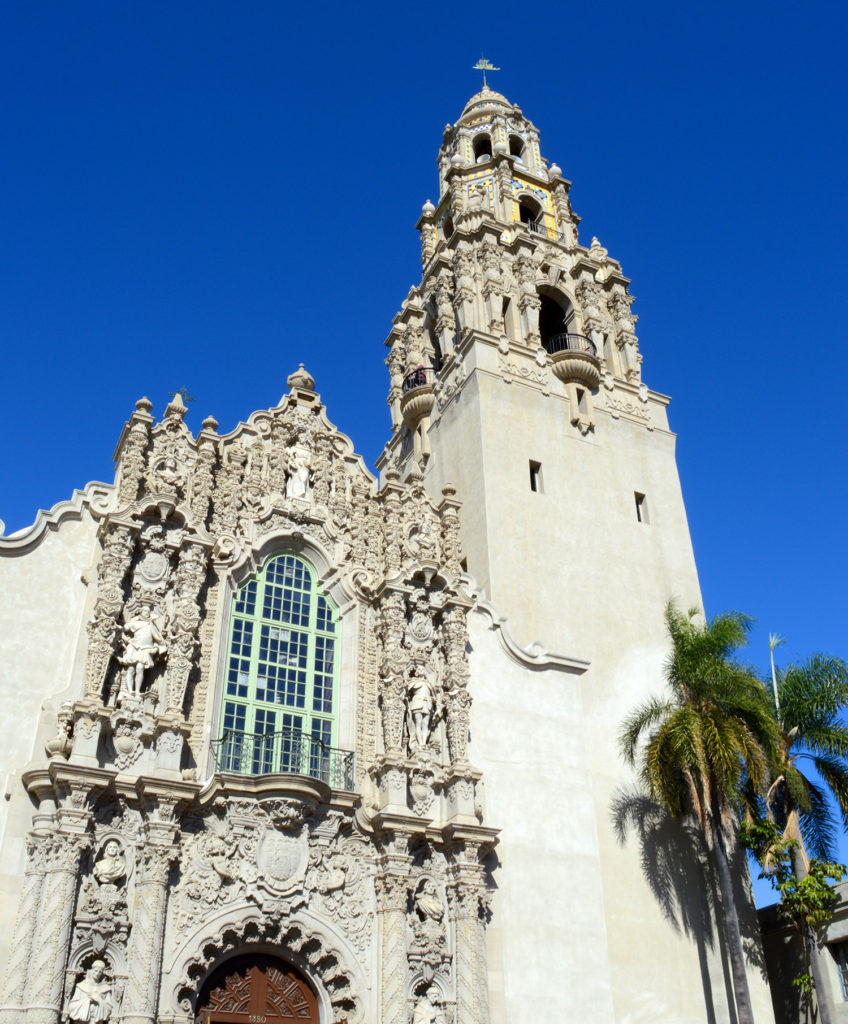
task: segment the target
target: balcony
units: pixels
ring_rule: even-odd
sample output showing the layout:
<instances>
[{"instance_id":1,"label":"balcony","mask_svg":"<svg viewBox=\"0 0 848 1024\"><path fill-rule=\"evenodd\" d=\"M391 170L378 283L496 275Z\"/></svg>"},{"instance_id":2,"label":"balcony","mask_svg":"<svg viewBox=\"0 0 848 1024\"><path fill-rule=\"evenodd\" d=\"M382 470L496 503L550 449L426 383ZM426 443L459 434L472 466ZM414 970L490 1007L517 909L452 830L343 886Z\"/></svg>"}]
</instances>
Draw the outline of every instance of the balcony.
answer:
<instances>
[{"instance_id":1,"label":"balcony","mask_svg":"<svg viewBox=\"0 0 848 1024\"><path fill-rule=\"evenodd\" d=\"M548 226L542 221L530 219L522 222L522 227L532 234L554 241L565 243L566 239L564 233L560 232L553 228Z\"/></svg>"},{"instance_id":2,"label":"balcony","mask_svg":"<svg viewBox=\"0 0 848 1024\"><path fill-rule=\"evenodd\" d=\"M596 347L590 339L578 334L562 333L552 336L542 343L552 359L552 368L555 375L565 383L574 383L581 384L592 391L598 388L600 383L600 361L598 360Z\"/></svg>"},{"instance_id":3,"label":"balcony","mask_svg":"<svg viewBox=\"0 0 848 1024\"><path fill-rule=\"evenodd\" d=\"M414 431L423 419L430 415L435 401L435 384L436 378L434 369L421 366L407 373L403 381L400 408L404 421L409 429Z\"/></svg>"},{"instance_id":4,"label":"balcony","mask_svg":"<svg viewBox=\"0 0 848 1024\"><path fill-rule=\"evenodd\" d=\"M220 739L211 741L211 750L216 771L237 773L245 775L258 775L275 773L306 776L323 781L333 789L350 791L354 789L354 752L327 746L318 737L296 730L289 729L271 733L245 733L228 729Z\"/></svg>"}]
</instances>

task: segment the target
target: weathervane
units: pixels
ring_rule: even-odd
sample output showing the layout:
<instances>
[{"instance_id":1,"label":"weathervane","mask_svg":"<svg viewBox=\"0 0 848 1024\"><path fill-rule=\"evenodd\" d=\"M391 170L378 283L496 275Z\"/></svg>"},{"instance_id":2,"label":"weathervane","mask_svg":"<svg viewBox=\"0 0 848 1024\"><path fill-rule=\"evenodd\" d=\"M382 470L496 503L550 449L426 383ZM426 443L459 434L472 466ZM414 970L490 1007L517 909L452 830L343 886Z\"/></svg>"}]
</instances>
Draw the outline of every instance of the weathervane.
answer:
<instances>
[{"instance_id":1,"label":"weathervane","mask_svg":"<svg viewBox=\"0 0 848 1024\"><path fill-rule=\"evenodd\" d=\"M195 398L190 395L186 386L184 385L177 390L169 392L169 396L173 398L179 395L182 399L184 403L194 402Z\"/></svg>"},{"instance_id":2,"label":"weathervane","mask_svg":"<svg viewBox=\"0 0 848 1024\"><path fill-rule=\"evenodd\" d=\"M484 88L488 88L486 76L486 71L497 71L501 69L495 66L487 59L483 55L473 67L474 70L481 70L483 73L483 84Z\"/></svg>"}]
</instances>

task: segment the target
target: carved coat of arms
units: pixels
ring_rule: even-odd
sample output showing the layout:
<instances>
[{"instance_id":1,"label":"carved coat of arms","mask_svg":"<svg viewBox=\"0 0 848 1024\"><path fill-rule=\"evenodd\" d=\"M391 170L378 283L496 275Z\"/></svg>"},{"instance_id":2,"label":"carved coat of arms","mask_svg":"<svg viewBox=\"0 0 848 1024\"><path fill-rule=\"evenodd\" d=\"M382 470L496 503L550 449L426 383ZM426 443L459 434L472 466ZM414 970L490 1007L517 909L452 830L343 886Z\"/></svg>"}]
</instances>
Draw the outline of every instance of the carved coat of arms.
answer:
<instances>
[{"instance_id":1,"label":"carved coat of arms","mask_svg":"<svg viewBox=\"0 0 848 1024\"><path fill-rule=\"evenodd\" d=\"M267 830L260 841L257 853L257 864L259 871L259 882L272 890L279 892L290 889L301 881L305 872L308 858L308 848L305 838L271 828Z\"/></svg>"}]
</instances>

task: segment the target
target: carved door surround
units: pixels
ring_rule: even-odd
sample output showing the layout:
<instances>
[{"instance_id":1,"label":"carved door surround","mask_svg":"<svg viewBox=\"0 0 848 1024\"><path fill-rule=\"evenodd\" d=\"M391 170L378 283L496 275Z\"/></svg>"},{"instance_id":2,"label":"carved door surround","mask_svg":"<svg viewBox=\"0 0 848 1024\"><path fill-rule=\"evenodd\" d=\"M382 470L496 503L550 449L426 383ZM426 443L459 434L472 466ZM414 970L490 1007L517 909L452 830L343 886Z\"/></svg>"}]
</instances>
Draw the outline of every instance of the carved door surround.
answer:
<instances>
[{"instance_id":1,"label":"carved door surround","mask_svg":"<svg viewBox=\"0 0 848 1024\"><path fill-rule=\"evenodd\" d=\"M302 1024L320 1024L316 998L303 976L293 967L284 961L268 955L254 954L238 956L227 961L214 970L205 983L198 1000L196 1021L200 1024L291 1024L296 1021Z\"/></svg>"}]
</instances>

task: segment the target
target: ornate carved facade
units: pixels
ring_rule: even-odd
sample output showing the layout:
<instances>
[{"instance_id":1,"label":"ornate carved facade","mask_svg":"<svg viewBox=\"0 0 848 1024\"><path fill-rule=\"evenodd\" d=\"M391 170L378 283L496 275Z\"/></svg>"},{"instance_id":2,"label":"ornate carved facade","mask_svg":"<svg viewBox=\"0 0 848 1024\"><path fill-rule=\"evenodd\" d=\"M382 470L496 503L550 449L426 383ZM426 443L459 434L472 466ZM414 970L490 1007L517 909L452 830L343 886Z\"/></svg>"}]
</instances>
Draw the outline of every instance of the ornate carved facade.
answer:
<instances>
[{"instance_id":1,"label":"ornate carved facade","mask_svg":"<svg viewBox=\"0 0 848 1024\"><path fill-rule=\"evenodd\" d=\"M95 513L100 552L89 621L84 693L61 708L57 735L46 744L47 762L26 772L23 782L38 804L2 1013L11 1022L25 1009L40 1020L194 1020L197 996L209 969L232 949L277 945L322 989L327 1021L411 1020L429 991L452 1020L457 1000L482 982L486 904L486 859L496 839L474 800L480 776L468 759L469 710L466 616L472 601L460 582L457 505L452 489L434 506L418 480L390 478L380 491L347 438L329 424L309 376L302 368L289 378L290 393L276 409L258 413L225 437L210 418L196 439L183 423L185 408L178 394L155 424L146 398L139 401L118 443L116 483L109 502ZM294 552L313 567L337 608L352 667L336 698L353 727L341 728L350 753L314 741L306 764L233 762L231 746L211 753L208 736L222 731L220 673L234 591L276 552ZM372 1004L377 960L385 983L377 1006ZM347 755L343 774L336 772L338 755ZM277 693L284 708L299 701Z\"/></svg>"},{"instance_id":2,"label":"ornate carved facade","mask_svg":"<svg viewBox=\"0 0 848 1024\"><path fill-rule=\"evenodd\" d=\"M35 1024L319 1021L323 1024L512 1024L522 1021L703 1020L699 983L722 972L703 926L693 943L670 926L639 873L640 856L614 840L609 822L618 716L652 687L665 650L660 611L671 591L699 599L662 396L644 386L627 279L597 240L581 247L567 180L541 157L536 128L505 98L485 89L447 129L439 156L441 198L421 213L422 281L410 291L387 340L393 434L380 460L381 485L327 415L302 364L282 401L222 435L211 416L193 437L177 394L157 423L147 398L139 400L118 441L115 484L93 484L0 546L10 621L27 641L9 646L7 691L16 695L19 725L8 718L0 760L7 782L0 909L9 919L0 1021ZM662 989L646 1019L634 994L653 956L678 961L691 984ZM658 504L656 535L634 535L617 502L623 478L628 512L636 489ZM509 612L527 646L519 646L493 602ZM636 951L630 928L647 932L651 955ZM550 653L538 634L583 657ZM731 1019L713 996L707 1019ZM627 473L643 466L652 487Z\"/></svg>"}]
</instances>

